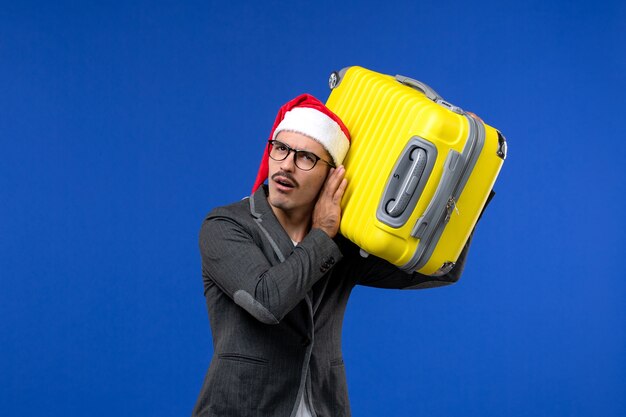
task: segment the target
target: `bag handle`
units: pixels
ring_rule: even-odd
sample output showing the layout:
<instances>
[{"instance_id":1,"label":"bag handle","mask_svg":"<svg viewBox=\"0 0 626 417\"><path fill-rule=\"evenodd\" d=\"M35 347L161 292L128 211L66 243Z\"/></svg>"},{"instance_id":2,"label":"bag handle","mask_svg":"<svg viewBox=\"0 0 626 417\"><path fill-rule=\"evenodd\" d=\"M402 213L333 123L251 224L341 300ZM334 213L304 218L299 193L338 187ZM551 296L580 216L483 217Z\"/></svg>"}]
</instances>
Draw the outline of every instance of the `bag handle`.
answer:
<instances>
[{"instance_id":1,"label":"bag handle","mask_svg":"<svg viewBox=\"0 0 626 417\"><path fill-rule=\"evenodd\" d=\"M427 98L440 105L460 115L464 114L464 112L461 108L450 103L444 100L436 91L426 84L420 81L404 76L400 75L396 75L395 78L397 81L421 92L425 94Z\"/></svg>"},{"instance_id":2,"label":"bag handle","mask_svg":"<svg viewBox=\"0 0 626 417\"><path fill-rule=\"evenodd\" d=\"M441 97L436 91L426 84L417 80L401 75L396 75L395 79L399 82L415 89L423 93L431 100L436 102L439 99L441 99Z\"/></svg>"},{"instance_id":3,"label":"bag handle","mask_svg":"<svg viewBox=\"0 0 626 417\"><path fill-rule=\"evenodd\" d=\"M424 181L423 175L427 162L427 155L426 150L416 147L405 157L409 160L404 164L400 163L392 174L393 177L400 177L405 179L392 198L389 199L385 205L385 209L388 215L395 218L400 216L405 211L417 188L420 181Z\"/></svg>"}]
</instances>

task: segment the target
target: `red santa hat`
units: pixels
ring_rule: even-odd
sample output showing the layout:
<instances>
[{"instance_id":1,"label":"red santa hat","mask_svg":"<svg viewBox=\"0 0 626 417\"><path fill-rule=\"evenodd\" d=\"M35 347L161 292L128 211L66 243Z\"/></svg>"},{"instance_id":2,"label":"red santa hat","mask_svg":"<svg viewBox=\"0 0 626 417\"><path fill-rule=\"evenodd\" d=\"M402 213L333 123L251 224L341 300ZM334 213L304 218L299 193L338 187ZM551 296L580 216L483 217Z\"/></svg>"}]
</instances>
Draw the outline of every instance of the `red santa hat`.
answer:
<instances>
[{"instance_id":1,"label":"red santa hat","mask_svg":"<svg viewBox=\"0 0 626 417\"><path fill-rule=\"evenodd\" d=\"M302 94L282 106L278 112L269 139L274 140L280 131L290 131L306 135L317 141L327 150L336 166L342 163L348 151L350 143L350 135L348 130L341 120L319 100L308 94ZM266 147L252 192L257 190L267 178L269 169L269 151Z\"/></svg>"}]
</instances>

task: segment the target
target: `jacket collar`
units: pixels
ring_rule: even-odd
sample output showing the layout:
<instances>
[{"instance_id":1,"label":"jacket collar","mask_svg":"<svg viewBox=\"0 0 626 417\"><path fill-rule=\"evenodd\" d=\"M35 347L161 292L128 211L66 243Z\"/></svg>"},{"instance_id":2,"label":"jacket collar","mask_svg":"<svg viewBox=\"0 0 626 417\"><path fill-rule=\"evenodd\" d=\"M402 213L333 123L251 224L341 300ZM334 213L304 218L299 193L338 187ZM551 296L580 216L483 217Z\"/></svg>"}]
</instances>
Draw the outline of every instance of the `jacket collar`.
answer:
<instances>
[{"instance_id":1,"label":"jacket collar","mask_svg":"<svg viewBox=\"0 0 626 417\"><path fill-rule=\"evenodd\" d=\"M279 258L283 256L285 257L293 252L294 245L290 238L278 220L270 206L267 197L268 190L265 184L256 190L250 197L250 212L252 216L259 225L266 230L269 236L276 244L282 255L278 254Z\"/></svg>"},{"instance_id":2,"label":"jacket collar","mask_svg":"<svg viewBox=\"0 0 626 417\"><path fill-rule=\"evenodd\" d=\"M250 211L252 216L259 219L269 216L273 217L277 220L275 217L267 199L268 193L268 189L266 185L261 185L250 197Z\"/></svg>"}]
</instances>

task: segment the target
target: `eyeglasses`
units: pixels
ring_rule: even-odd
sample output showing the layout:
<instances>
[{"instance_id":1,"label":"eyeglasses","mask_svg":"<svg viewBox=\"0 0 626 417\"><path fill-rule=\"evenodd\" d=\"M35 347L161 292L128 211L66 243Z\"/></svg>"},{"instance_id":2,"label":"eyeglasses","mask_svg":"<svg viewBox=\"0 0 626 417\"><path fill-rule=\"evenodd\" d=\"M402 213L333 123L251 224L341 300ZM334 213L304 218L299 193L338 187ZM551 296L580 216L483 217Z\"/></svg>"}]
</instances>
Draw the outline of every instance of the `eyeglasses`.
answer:
<instances>
[{"instance_id":1,"label":"eyeglasses","mask_svg":"<svg viewBox=\"0 0 626 417\"><path fill-rule=\"evenodd\" d=\"M289 146L288 145L276 140L270 140L268 143L269 156L274 160L279 161L285 160L291 152L294 152L294 163L300 170L308 171L314 168L318 161L322 161L331 167L335 168L334 164L321 158L312 152L294 149Z\"/></svg>"}]
</instances>

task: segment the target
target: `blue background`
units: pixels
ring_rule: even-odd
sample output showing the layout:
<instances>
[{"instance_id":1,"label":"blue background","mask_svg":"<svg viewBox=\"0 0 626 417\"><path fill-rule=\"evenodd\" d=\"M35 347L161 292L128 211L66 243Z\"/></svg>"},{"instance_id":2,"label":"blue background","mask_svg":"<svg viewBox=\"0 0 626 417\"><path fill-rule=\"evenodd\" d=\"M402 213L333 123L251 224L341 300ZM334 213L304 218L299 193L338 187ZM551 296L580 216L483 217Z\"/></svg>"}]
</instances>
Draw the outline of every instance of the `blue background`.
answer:
<instances>
[{"instance_id":1,"label":"blue background","mask_svg":"<svg viewBox=\"0 0 626 417\"><path fill-rule=\"evenodd\" d=\"M203 216L213 207L237 200L248 194L277 108L303 91L327 99L329 72L354 64L382 72L407 75L430 84L449 101L474 112L506 134L510 153L496 185L497 195L477 229L464 276L457 285L442 289L403 292L357 288L350 301L344 327L344 353L354 416L626 416L626 274L623 268L625 221L624 185L626 62L626 3L617 1L423 2L389 0L384 2L147 2L2 2L0 17L0 414L8 416L189 416L211 356L211 337L202 291L197 235Z\"/></svg>"}]
</instances>

